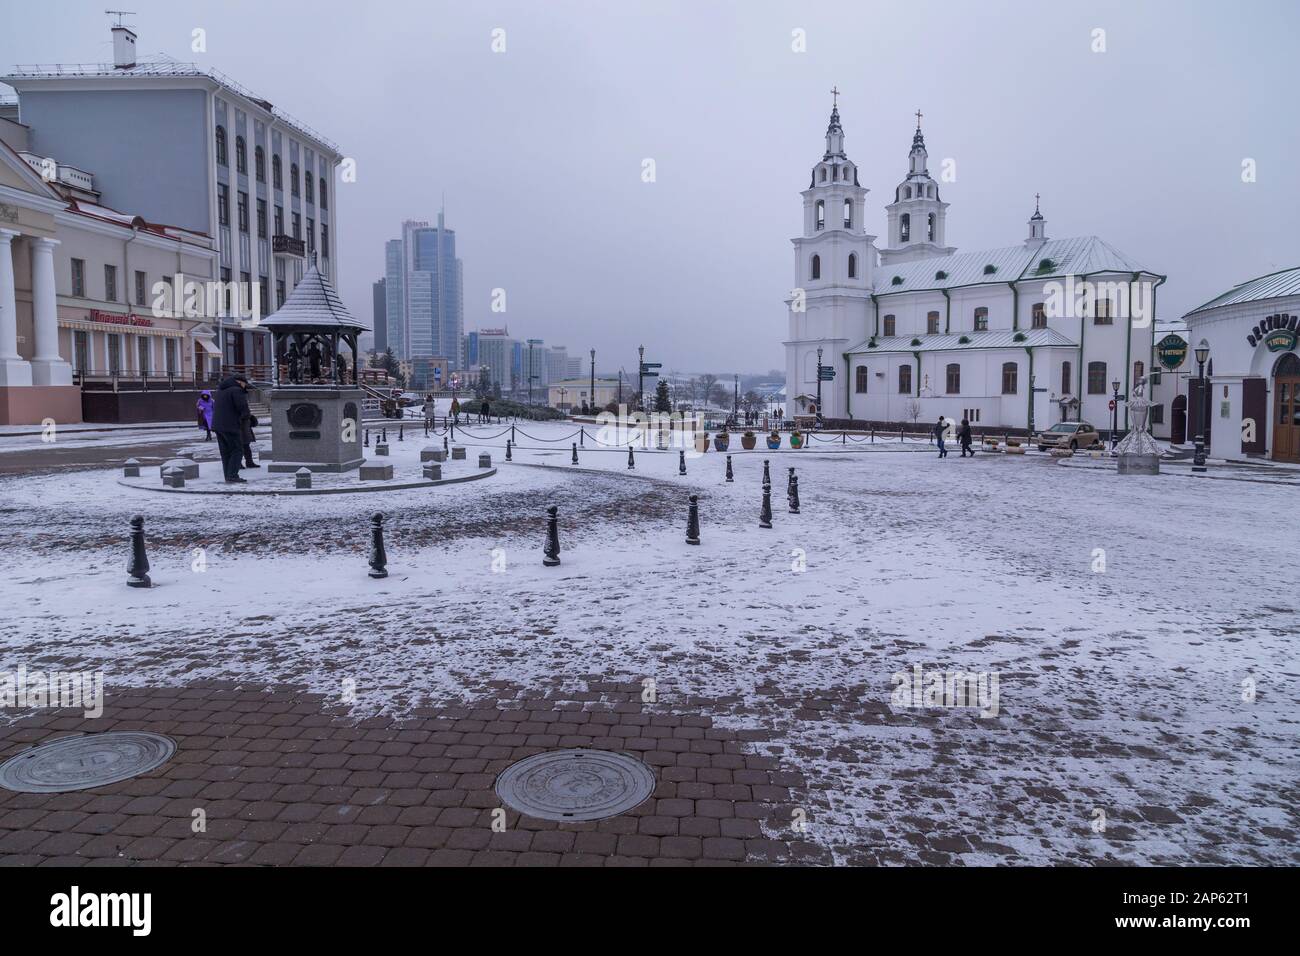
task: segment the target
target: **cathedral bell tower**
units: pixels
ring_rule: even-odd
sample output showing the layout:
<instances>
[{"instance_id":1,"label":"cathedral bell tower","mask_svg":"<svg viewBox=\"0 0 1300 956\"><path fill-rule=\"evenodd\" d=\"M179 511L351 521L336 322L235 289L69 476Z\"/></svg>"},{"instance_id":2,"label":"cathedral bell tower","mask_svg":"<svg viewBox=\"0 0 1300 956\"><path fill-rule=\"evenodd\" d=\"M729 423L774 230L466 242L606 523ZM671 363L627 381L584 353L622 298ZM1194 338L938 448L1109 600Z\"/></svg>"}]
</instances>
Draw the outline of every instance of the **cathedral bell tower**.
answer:
<instances>
[{"instance_id":1,"label":"cathedral bell tower","mask_svg":"<svg viewBox=\"0 0 1300 956\"><path fill-rule=\"evenodd\" d=\"M922 112L917 111L917 124L909 156L909 171L904 181L897 187L893 203L887 205L889 245L881 251L881 263L886 264L949 255L956 249L945 245L946 213L949 204L941 201L939 187L928 171L928 156L921 127Z\"/></svg>"},{"instance_id":2,"label":"cathedral bell tower","mask_svg":"<svg viewBox=\"0 0 1300 956\"><path fill-rule=\"evenodd\" d=\"M863 224L867 189L859 185L857 166L847 157L837 100L839 92L833 88L833 106L826 132L824 154L812 169L809 185L802 193L803 234L791 240L794 248L794 284L787 302L789 323L787 346L787 416L810 414L817 394L817 348L822 348L821 364L835 369L835 379L822 382L822 416L831 419L845 416L848 374L844 366L843 352L867 339L871 288L878 253Z\"/></svg>"}]
</instances>

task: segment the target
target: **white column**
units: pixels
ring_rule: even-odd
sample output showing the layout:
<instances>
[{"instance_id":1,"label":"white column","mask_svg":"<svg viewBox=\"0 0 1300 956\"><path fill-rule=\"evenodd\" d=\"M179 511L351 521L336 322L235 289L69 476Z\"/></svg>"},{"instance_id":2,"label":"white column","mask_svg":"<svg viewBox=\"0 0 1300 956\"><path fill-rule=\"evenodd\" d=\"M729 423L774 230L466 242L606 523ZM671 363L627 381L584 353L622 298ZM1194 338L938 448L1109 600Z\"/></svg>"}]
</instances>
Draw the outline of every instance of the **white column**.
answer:
<instances>
[{"instance_id":1,"label":"white column","mask_svg":"<svg viewBox=\"0 0 1300 956\"><path fill-rule=\"evenodd\" d=\"M20 235L15 230L0 229L0 386L31 386L31 368L29 363L21 358L17 350L17 328L15 282L12 253L12 240Z\"/></svg>"},{"instance_id":2,"label":"white column","mask_svg":"<svg viewBox=\"0 0 1300 956\"><path fill-rule=\"evenodd\" d=\"M71 365L61 358L58 351L57 296L53 253L58 240L39 237L32 242L32 277L35 351L31 363L33 384L40 386L69 386L73 383Z\"/></svg>"}]
</instances>

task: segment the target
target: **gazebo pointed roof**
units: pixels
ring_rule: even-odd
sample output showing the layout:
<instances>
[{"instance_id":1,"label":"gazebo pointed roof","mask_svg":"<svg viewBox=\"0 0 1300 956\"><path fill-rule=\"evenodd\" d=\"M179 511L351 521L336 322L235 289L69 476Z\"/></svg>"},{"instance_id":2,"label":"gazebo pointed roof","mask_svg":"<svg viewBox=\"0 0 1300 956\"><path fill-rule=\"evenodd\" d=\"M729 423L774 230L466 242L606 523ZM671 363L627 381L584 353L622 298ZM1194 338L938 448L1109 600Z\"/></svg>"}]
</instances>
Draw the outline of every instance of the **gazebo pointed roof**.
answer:
<instances>
[{"instance_id":1,"label":"gazebo pointed roof","mask_svg":"<svg viewBox=\"0 0 1300 956\"><path fill-rule=\"evenodd\" d=\"M334 288L320 272L315 261L312 261L301 279L282 306L260 323L263 327L285 330L318 329L322 331L363 332L372 330L369 322L355 318L342 302Z\"/></svg>"}]
</instances>

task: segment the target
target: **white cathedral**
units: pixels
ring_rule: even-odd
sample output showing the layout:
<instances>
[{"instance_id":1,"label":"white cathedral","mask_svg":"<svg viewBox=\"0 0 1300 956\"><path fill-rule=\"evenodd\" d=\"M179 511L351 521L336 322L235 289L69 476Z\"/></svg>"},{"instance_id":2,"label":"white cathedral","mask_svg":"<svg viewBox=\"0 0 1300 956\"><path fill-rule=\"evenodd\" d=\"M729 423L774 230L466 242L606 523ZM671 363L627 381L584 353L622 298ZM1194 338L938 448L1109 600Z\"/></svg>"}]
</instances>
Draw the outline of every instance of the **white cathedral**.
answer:
<instances>
[{"instance_id":1,"label":"white cathedral","mask_svg":"<svg viewBox=\"0 0 1300 956\"><path fill-rule=\"evenodd\" d=\"M826 147L803 196L803 230L794 245L795 287L787 301L790 328L786 345L787 417L805 418L816 413L819 366L835 369L833 379L822 374L820 411L827 423L883 426L935 422L940 415L990 429L1043 429L1058 421L1084 419L1104 431L1110 427L1109 403L1117 382L1123 395L1153 362L1155 290L1165 277L1145 269L1097 237L1048 239L1046 220L1036 207L1023 243L1002 248L959 254L946 240L947 203L930 171L919 111L906 175L886 207L888 242L882 249L865 229L867 189L859 185L857 166L847 157L837 102L826 130Z\"/></svg>"}]
</instances>

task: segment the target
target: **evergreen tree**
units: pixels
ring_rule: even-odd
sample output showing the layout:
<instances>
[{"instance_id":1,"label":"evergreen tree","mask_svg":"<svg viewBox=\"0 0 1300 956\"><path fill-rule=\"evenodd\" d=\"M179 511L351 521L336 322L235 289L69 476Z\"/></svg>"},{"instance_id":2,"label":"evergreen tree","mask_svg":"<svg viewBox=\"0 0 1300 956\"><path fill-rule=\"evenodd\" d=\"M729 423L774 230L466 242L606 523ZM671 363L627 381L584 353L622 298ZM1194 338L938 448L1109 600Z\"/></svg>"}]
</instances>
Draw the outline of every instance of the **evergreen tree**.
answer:
<instances>
[{"instance_id":1,"label":"evergreen tree","mask_svg":"<svg viewBox=\"0 0 1300 956\"><path fill-rule=\"evenodd\" d=\"M671 412L671 403L668 383L661 379L656 387L654 411L658 412Z\"/></svg>"}]
</instances>

